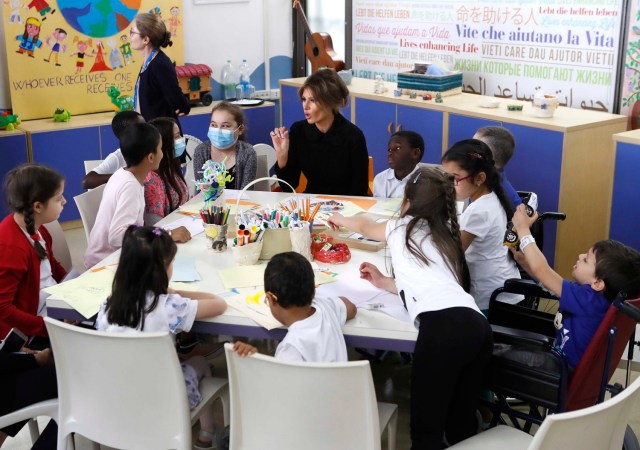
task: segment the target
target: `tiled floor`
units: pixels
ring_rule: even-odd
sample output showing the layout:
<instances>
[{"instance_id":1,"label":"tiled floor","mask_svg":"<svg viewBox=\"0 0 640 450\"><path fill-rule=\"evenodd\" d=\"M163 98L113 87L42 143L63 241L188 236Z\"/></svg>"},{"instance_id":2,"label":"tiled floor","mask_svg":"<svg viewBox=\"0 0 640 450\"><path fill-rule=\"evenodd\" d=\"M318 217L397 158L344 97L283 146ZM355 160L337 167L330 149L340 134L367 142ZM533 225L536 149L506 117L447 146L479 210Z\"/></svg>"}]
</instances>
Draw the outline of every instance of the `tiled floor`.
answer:
<instances>
[{"instance_id":1,"label":"tiled floor","mask_svg":"<svg viewBox=\"0 0 640 450\"><path fill-rule=\"evenodd\" d=\"M397 443L397 450L410 449L409 431L410 365L403 362L399 355L391 352L381 363L372 363L372 370L376 392L379 401L395 403L399 405L399 413ZM74 268L82 269L82 261L86 245L86 240L82 228L64 231L69 243ZM30 442L27 427L14 439L8 439L1 449L30 449ZM216 376L226 376L226 367L224 355L213 360ZM640 437L640 404L633 415L630 425ZM80 436L76 441L77 450L91 449L91 444ZM614 375L613 380L624 385L625 373L622 369L618 369ZM266 344L262 342L252 342L258 345L262 352L266 354ZM350 359L361 359L359 354L350 349ZM218 420L220 427L223 423L220 414ZM386 439L383 439L383 449L386 449ZM637 377L639 373L633 373L633 380Z\"/></svg>"}]
</instances>

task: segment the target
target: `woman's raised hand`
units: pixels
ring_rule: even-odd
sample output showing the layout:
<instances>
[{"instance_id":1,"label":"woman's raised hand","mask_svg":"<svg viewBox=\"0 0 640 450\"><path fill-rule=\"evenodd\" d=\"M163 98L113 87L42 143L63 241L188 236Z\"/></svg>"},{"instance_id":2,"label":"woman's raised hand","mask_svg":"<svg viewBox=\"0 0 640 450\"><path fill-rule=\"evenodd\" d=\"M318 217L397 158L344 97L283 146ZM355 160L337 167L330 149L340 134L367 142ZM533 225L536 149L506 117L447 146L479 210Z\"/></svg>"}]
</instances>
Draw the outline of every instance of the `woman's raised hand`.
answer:
<instances>
[{"instance_id":1,"label":"woman's raised hand","mask_svg":"<svg viewBox=\"0 0 640 450\"><path fill-rule=\"evenodd\" d=\"M289 143L289 135L287 129L284 127L276 128L270 133L278 162L278 166L281 168L285 167L288 159Z\"/></svg>"}]
</instances>

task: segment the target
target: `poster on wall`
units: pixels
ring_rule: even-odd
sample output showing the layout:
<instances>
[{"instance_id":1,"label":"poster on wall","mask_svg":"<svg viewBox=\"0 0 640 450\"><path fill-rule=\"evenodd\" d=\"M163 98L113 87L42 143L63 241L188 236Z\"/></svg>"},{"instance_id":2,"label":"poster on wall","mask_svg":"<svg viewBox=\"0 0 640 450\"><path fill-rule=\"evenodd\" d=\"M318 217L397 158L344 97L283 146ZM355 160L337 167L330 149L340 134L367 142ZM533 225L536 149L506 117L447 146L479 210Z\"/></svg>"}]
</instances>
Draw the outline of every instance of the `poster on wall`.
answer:
<instances>
[{"instance_id":1,"label":"poster on wall","mask_svg":"<svg viewBox=\"0 0 640 450\"><path fill-rule=\"evenodd\" d=\"M379 74L387 81L396 81L397 73L412 70L415 62L443 62L449 69L463 72L463 92L528 102L538 89L548 94L557 95L561 105L576 108L612 112L616 104L615 90L623 0L421 0L401 1L353 0L353 68L359 77L372 78Z\"/></svg>"},{"instance_id":2,"label":"poster on wall","mask_svg":"<svg viewBox=\"0 0 640 450\"><path fill-rule=\"evenodd\" d=\"M135 85L142 63L139 53L132 49L130 43L131 22L137 13L151 12L161 17L172 34L173 45L163 51L180 66L184 60L181 0L5 0L2 5L12 110L23 120L51 117L57 108L64 108L74 115L118 109L119 97L133 95Z\"/></svg>"}]
</instances>

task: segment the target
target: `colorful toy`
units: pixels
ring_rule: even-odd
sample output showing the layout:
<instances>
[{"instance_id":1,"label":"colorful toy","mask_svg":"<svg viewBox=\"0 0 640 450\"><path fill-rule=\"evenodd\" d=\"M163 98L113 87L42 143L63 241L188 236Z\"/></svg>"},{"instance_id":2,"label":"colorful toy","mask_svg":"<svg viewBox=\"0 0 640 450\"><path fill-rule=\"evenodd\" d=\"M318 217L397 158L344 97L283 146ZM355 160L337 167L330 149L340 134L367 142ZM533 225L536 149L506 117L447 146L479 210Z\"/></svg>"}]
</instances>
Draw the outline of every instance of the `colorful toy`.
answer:
<instances>
[{"instance_id":1,"label":"colorful toy","mask_svg":"<svg viewBox=\"0 0 640 450\"><path fill-rule=\"evenodd\" d=\"M5 114L0 115L0 129L4 129L8 131L13 131L21 122L17 115L12 115L7 113L3 113Z\"/></svg>"},{"instance_id":2,"label":"colorful toy","mask_svg":"<svg viewBox=\"0 0 640 450\"><path fill-rule=\"evenodd\" d=\"M214 97L210 94L211 88L210 77L212 70L209 66L202 64L192 64L183 66L176 66L176 72L181 89L191 102L202 102L203 105L208 106L212 103Z\"/></svg>"},{"instance_id":3,"label":"colorful toy","mask_svg":"<svg viewBox=\"0 0 640 450\"><path fill-rule=\"evenodd\" d=\"M53 115L53 121L56 122L67 122L69 121L71 117L71 113L67 110L63 108L56 108Z\"/></svg>"},{"instance_id":4,"label":"colorful toy","mask_svg":"<svg viewBox=\"0 0 640 450\"><path fill-rule=\"evenodd\" d=\"M125 96L125 95L121 96L119 90L116 86L112 85L107 89L107 93L111 99L111 104L112 102L114 108L117 112L134 110L134 106L133 97L129 95Z\"/></svg>"},{"instance_id":5,"label":"colorful toy","mask_svg":"<svg viewBox=\"0 0 640 450\"><path fill-rule=\"evenodd\" d=\"M223 194L225 186L227 183L233 180L233 178L228 172L225 165L226 158L220 163L209 160L202 166L203 172L203 179L196 181L196 185L203 193L205 206L209 206Z\"/></svg>"},{"instance_id":6,"label":"colorful toy","mask_svg":"<svg viewBox=\"0 0 640 450\"><path fill-rule=\"evenodd\" d=\"M435 100L436 103L443 103L443 99L441 93L438 92L436 95Z\"/></svg>"}]
</instances>

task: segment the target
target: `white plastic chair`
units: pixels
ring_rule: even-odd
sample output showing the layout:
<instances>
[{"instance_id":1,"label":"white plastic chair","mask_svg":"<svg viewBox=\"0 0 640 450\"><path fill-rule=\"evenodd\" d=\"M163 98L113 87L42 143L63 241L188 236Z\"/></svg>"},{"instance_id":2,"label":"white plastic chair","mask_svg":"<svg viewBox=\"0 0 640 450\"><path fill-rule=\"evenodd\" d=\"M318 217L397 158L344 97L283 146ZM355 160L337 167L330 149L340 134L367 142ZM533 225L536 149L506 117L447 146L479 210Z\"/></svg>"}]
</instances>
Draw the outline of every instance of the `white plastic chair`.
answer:
<instances>
[{"instance_id":1,"label":"white plastic chair","mask_svg":"<svg viewBox=\"0 0 640 450\"><path fill-rule=\"evenodd\" d=\"M72 267L72 261L68 244L63 231L58 221L57 220L44 225L52 237L52 250L55 257L67 271L70 271Z\"/></svg>"},{"instance_id":2,"label":"white plastic chair","mask_svg":"<svg viewBox=\"0 0 640 450\"><path fill-rule=\"evenodd\" d=\"M84 161L85 175L92 171L93 171L93 169L99 165L104 161L102 160L86 160Z\"/></svg>"},{"instance_id":3,"label":"white plastic chair","mask_svg":"<svg viewBox=\"0 0 640 450\"><path fill-rule=\"evenodd\" d=\"M166 448L191 450L192 427L201 411L218 397L222 400L226 423L228 423L228 383L225 379L206 377L200 382L201 402L190 414L183 376L173 342L168 333L142 333L116 334L95 331L44 318L56 360L59 403L59 415L58 450L65 450L72 434L77 433L94 442L117 448L153 449Z\"/></svg>"},{"instance_id":4,"label":"white plastic chair","mask_svg":"<svg viewBox=\"0 0 640 450\"><path fill-rule=\"evenodd\" d=\"M58 399L50 399L30 405L19 410L0 416L0 429L25 420L28 420L29 431L32 443L35 443L39 436L38 424L35 418L39 416L45 416L50 417L57 422L58 420Z\"/></svg>"},{"instance_id":5,"label":"white plastic chair","mask_svg":"<svg viewBox=\"0 0 640 450\"><path fill-rule=\"evenodd\" d=\"M381 430L388 429L388 448L394 450L396 438L397 404L377 403L368 360L342 363L295 363L279 361L272 357L258 354L242 358L232 351L232 344L225 344L231 402L230 450L276 449L281 450L307 450L326 449L375 450L381 448Z\"/></svg>"},{"instance_id":6,"label":"white plastic chair","mask_svg":"<svg viewBox=\"0 0 640 450\"><path fill-rule=\"evenodd\" d=\"M259 158L262 154L266 156L266 175L263 176L268 176L271 169L276 163L277 159L274 147L268 144L260 143L253 145L254 150ZM262 184L256 186L255 190L262 190L267 191L271 189L271 187L268 189L263 189ZM258 178L262 175L257 174L256 178ZM276 183L274 181L272 184Z\"/></svg>"},{"instance_id":7,"label":"white plastic chair","mask_svg":"<svg viewBox=\"0 0 640 450\"><path fill-rule=\"evenodd\" d=\"M267 159L267 155L257 155L257 162L256 179L264 178L264 180L256 183L253 188L254 190L270 192L271 190L271 183L269 177L269 171Z\"/></svg>"},{"instance_id":8,"label":"white plastic chair","mask_svg":"<svg viewBox=\"0 0 640 450\"><path fill-rule=\"evenodd\" d=\"M106 184L103 184L94 189L74 197L74 200L78 208L84 228L85 233L88 243L89 239L90 233L95 223L96 217Z\"/></svg>"},{"instance_id":9,"label":"white plastic chair","mask_svg":"<svg viewBox=\"0 0 640 450\"><path fill-rule=\"evenodd\" d=\"M195 194L195 174L193 164L193 156L195 152L195 148L203 142L196 137L191 135L185 134L184 137L186 141L186 151L188 155L186 165L185 179L187 184L189 194L191 195Z\"/></svg>"},{"instance_id":10,"label":"white plastic chair","mask_svg":"<svg viewBox=\"0 0 640 450\"><path fill-rule=\"evenodd\" d=\"M625 432L630 416L637 402L637 398L640 392L640 377L620 394L604 402L584 409L547 416L534 437L522 431L503 425L490 429L448 448L459 450L480 450L484 449L497 450L517 450L521 449L534 450L577 449L618 450L622 448Z\"/></svg>"}]
</instances>

